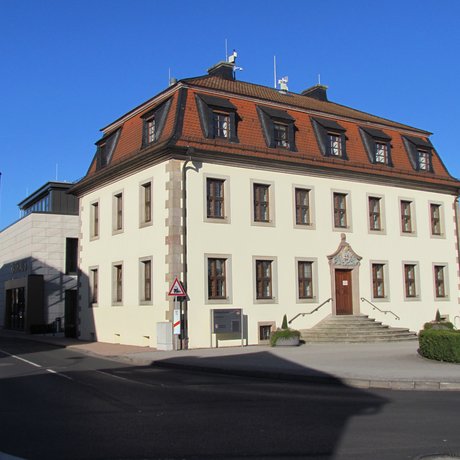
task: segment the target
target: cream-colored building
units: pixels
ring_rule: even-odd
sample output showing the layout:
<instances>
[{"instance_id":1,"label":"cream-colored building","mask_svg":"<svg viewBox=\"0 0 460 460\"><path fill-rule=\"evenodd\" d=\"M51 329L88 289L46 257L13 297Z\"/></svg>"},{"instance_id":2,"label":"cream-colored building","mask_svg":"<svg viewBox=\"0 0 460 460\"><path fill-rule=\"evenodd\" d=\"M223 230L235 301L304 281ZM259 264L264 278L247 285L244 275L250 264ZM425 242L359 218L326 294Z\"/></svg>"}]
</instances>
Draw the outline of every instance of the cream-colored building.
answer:
<instances>
[{"instance_id":1,"label":"cream-colored building","mask_svg":"<svg viewBox=\"0 0 460 460\"><path fill-rule=\"evenodd\" d=\"M418 331L426 321L434 319L437 310L452 321L459 315L458 231L455 210L460 183L448 173L424 131L351 109L328 101L325 88L320 85L296 94L236 81L230 64L219 63L206 76L182 80L104 128L96 155L86 177L73 188L80 201L81 232L80 249L80 338L158 347L157 330L172 330L175 307L181 306L181 346L199 347L239 345L241 333L248 344L264 343L272 329L280 326L284 315L293 320L291 327L308 330L329 315L368 315L389 325ZM223 310L233 311L242 321L232 333L219 333L213 315ZM179 304L168 294L176 276L186 288L187 298Z\"/></svg>"}]
</instances>

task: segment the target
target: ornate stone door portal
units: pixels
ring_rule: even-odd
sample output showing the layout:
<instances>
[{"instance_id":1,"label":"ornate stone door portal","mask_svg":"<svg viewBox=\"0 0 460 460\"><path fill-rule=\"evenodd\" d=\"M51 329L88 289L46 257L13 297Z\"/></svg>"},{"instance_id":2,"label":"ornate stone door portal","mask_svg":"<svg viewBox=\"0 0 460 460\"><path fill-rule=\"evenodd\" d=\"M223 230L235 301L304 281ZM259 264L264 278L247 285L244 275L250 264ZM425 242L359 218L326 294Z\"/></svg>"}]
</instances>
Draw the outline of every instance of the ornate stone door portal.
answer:
<instances>
[{"instance_id":1,"label":"ornate stone door portal","mask_svg":"<svg viewBox=\"0 0 460 460\"><path fill-rule=\"evenodd\" d=\"M361 257L357 255L346 240L346 235L341 233L341 241L337 250L332 254L328 256L330 266L331 282L331 293L333 294L332 311L333 315L356 315L360 313L359 304L359 269Z\"/></svg>"}]
</instances>

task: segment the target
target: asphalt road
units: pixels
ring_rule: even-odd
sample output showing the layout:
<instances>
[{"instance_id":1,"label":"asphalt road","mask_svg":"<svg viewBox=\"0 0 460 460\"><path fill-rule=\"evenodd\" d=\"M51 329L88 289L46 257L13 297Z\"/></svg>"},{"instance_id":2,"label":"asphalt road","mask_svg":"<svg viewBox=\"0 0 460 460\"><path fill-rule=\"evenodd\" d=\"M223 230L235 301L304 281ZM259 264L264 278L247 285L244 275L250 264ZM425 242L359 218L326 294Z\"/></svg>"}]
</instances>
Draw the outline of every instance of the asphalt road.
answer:
<instances>
[{"instance_id":1,"label":"asphalt road","mask_svg":"<svg viewBox=\"0 0 460 460\"><path fill-rule=\"evenodd\" d=\"M216 375L146 367L135 367L29 341L0 338L0 460L13 456L28 459L330 459L362 460L411 459L430 454L460 454L460 392L366 391L347 387L341 384L324 386Z\"/></svg>"}]
</instances>

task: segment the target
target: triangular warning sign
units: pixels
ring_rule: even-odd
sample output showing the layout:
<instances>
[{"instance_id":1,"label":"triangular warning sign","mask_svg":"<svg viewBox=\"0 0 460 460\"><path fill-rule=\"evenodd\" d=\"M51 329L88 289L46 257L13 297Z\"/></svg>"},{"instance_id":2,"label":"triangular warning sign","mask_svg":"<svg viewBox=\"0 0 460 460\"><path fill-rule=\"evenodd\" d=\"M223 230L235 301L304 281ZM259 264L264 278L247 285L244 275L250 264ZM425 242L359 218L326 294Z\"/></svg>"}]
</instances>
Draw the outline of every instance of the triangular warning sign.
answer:
<instances>
[{"instance_id":1,"label":"triangular warning sign","mask_svg":"<svg viewBox=\"0 0 460 460\"><path fill-rule=\"evenodd\" d=\"M186 296L185 290L180 282L177 277L176 277L169 291L169 296L173 296L182 297Z\"/></svg>"}]
</instances>

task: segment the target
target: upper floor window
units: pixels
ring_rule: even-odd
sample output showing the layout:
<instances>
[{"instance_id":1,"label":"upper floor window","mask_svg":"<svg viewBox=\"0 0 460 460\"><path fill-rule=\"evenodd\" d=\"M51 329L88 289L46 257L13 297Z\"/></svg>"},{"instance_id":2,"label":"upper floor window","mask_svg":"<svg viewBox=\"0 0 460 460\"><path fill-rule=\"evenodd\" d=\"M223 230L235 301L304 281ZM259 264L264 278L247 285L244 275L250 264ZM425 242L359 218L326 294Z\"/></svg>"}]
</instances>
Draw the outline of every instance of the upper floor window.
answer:
<instances>
[{"instance_id":1,"label":"upper floor window","mask_svg":"<svg viewBox=\"0 0 460 460\"><path fill-rule=\"evenodd\" d=\"M153 182L149 181L144 183L140 187L140 226L146 226L152 224L152 183Z\"/></svg>"},{"instance_id":2,"label":"upper floor window","mask_svg":"<svg viewBox=\"0 0 460 460\"><path fill-rule=\"evenodd\" d=\"M441 236L442 234L441 219L441 206L440 204L430 203L430 215L431 231L431 235L436 236Z\"/></svg>"},{"instance_id":3,"label":"upper floor window","mask_svg":"<svg viewBox=\"0 0 460 460\"><path fill-rule=\"evenodd\" d=\"M274 142L276 147L289 148L288 131L288 127L286 124L274 122Z\"/></svg>"},{"instance_id":4,"label":"upper floor window","mask_svg":"<svg viewBox=\"0 0 460 460\"><path fill-rule=\"evenodd\" d=\"M207 218L225 219L224 196L224 186L225 180L212 178L207 178L206 181L207 210Z\"/></svg>"},{"instance_id":5,"label":"upper floor window","mask_svg":"<svg viewBox=\"0 0 460 460\"><path fill-rule=\"evenodd\" d=\"M334 227L339 228L347 228L347 194L343 193L333 193L334 213Z\"/></svg>"},{"instance_id":6,"label":"upper floor window","mask_svg":"<svg viewBox=\"0 0 460 460\"><path fill-rule=\"evenodd\" d=\"M100 140L96 144L97 148L96 157L96 171L105 167L110 163L116 146L119 138L120 133L120 129L119 129L105 136Z\"/></svg>"},{"instance_id":7,"label":"upper floor window","mask_svg":"<svg viewBox=\"0 0 460 460\"><path fill-rule=\"evenodd\" d=\"M311 224L310 213L310 190L301 188L295 188L295 207L296 225L303 225L307 226Z\"/></svg>"},{"instance_id":8,"label":"upper floor window","mask_svg":"<svg viewBox=\"0 0 460 460\"><path fill-rule=\"evenodd\" d=\"M113 230L117 232L123 230L123 193L119 193L115 194L113 200Z\"/></svg>"},{"instance_id":9,"label":"upper floor window","mask_svg":"<svg viewBox=\"0 0 460 460\"><path fill-rule=\"evenodd\" d=\"M333 120L320 118L312 118L312 124L321 153L325 156L331 156L343 159L347 159L346 148L346 134L345 136L346 129L341 125Z\"/></svg>"},{"instance_id":10,"label":"upper floor window","mask_svg":"<svg viewBox=\"0 0 460 460\"><path fill-rule=\"evenodd\" d=\"M381 217L381 208L380 204L381 198L377 197L369 197L369 226L370 230L377 231L382 230Z\"/></svg>"},{"instance_id":11,"label":"upper floor window","mask_svg":"<svg viewBox=\"0 0 460 460\"><path fill-rule=\"evenodd\" d=\"M90 228L90 232L91 238L95 238L99 237L99 202L96 202L91 204L91 215L90 217L91 221Z\"/></svg>"},{"instance_id":12,"label":"upper floor window","mask_svg":"<svg viewBox=\"0 0 460 460\"><path fill-rule=\"evenodd\" d=\"M142 143L142 147L148 146L157 141L160 137L164 127L165 123L172 101L171 98L144 114L141 118L142 118L143 122Z\"/></svg>"},{"instance_id":13,"label":"upper floor window","mask_svg":"<svg viewBox=\"0 0 460 460\"><path fill-rule=\"evenodd\" d=\"M77 274L78 264L78 238L66 238L66 274L70 274L73 275Z\"/></svg>"},{"instance_id":14,"label":"upper floor window","mask_svg":"<svg viewBox=\"0 0 460 460\"><path fill-rule=\"evenodd\" d=\"M391 153L391 137L381 130L367 127L360 127L360 132L366 152L371 163L383 165L392 166Z\"/></svg>"},{"instance_id":15,"label":"upper floor window","mask_svg":"<svg viewBox=\"0 0 460 460\"><path fill-rule=\"evenodd\" d=\"M255 222L270 222L270 195L269 191L271 185L265 184L253 183L253 195L254 199L253 206L253 218Z\"/></svg>"},{"instance_id":16,"label":"upper floor window","mask_svg":"<svg viewBox=\"0 0 460 460\"><path fill-rule=\"evenodd\" d=\"M225 139L232 142L238 142L237 133L237 109L235 105L231 103L228 99L201 94L196 94L196 101L203 133L206 138L211 139L217 138L220 139Z\"/></svg>"},{"instance_id":17,"label":"upper floor window","mask_svg":"<svg viewBox=\"0 0 460 460\"><path fill-rule=\"evenodd\" d=\"M414 229L412 211L412 202L407 200L401 200L400 204L401 216L401 229L403 233L413 233Z\"/></svg>"},{"instance_id":18,"label":"upper floor window","mask_svg":"<svg viewBox=\"0 0 460 460\"><path fill-rule=\"evenodd\" d=\"M409 159L411 163L413 168L418 171L433 172L432 159L433 151L433 147L430 141L415 137L411 136L402 136L405 147L408 153Z\"/></svg>"},{"instance_id":19,"label":"upper floor window","mask_svg":"<svg viewBox=\"0 0 460 460\"><path fill-rule=\"evenodd\" d=\"M266 144L269 148L283 148L293 151L297 150L295 143L295 120L287 111L266 107L258 106L257 110L261 124Z\"/></svg>"},{"instance_id":20,"label":"upper floor window","mask_svg":"<svg viewBox=\"0 0 460 460\"><path fill-rule=\"evenodd\" d=\"M230 136L231 127L230 126L231 122L230 119L230 115L227 113L217 112L213 112L214 124L214 129L215 137L228 139Z\"/></svg>"}]
</instances>

